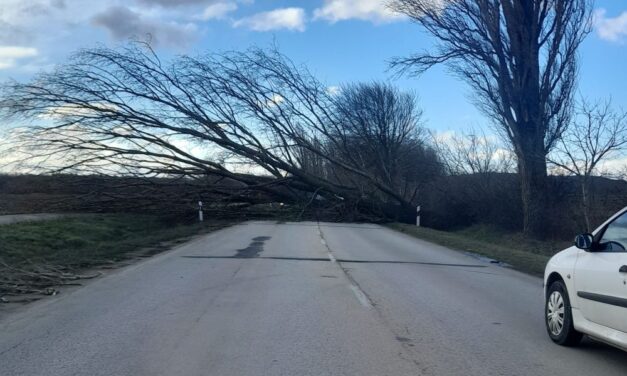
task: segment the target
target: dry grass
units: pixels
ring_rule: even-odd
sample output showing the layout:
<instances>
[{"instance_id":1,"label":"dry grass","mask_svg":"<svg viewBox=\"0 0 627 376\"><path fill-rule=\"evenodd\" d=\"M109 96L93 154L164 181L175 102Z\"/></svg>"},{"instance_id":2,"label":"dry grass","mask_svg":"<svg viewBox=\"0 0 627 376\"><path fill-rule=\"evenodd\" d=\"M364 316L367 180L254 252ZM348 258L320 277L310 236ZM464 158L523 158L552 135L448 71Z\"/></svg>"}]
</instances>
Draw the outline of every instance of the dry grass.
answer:
<instances>
[{"instance_id":1,"label":"dry grass","mask_svg":"<svg viewBox=\"0 0 627 376\"><path fill-rule=\"evenodd\" d=\"M541 276L550 257L559 251L569 246L571 243L560 241L542 241L525 238L521 233L510 233L499 231L483 226L475 226L460 231L450 232L440 231L423 227L418 227L411 225L395 223L387 226L393 229L431 242L464 252L472 252L509 264L514 268L532 275Z\"/></svg>"}]
</instances>

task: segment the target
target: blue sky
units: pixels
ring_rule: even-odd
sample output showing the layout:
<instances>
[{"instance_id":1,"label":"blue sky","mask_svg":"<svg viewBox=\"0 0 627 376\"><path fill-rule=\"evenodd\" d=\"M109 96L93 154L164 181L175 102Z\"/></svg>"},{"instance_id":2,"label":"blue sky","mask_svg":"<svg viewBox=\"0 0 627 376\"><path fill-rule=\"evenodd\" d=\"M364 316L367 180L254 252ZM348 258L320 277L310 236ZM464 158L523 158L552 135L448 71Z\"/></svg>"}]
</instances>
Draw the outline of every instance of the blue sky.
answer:
<instances>
[{"instance_id":1,"label":"blue sky","mask_svg":"<svg viewBox=\"0 0 627 376\"><path fill-rule=\"evenodd\" d=\"M0 80L11 78L26 80L38 71L48 69L62 62L75 49L100 43L114 45L130 38L151 34L160 53L167 55L182 53L191 54L277 44L281 51L297 62L306 64L316 75L331 86L347 82L390 79L392 75L388 70L388 59L429 48L433 42L418 26L388 11L381 0L313 0L307 1L267 0L0 0ZM581 49L580 93L591 98L612 97L617 106L627 107L627 1L597 0L595 29ZM465 85L450 75L441 66L417 78L402 78L394 80L397 85L418 94L430 128L440 131L487 127L488 122L468 101L469 92Z\"/></svg>"}]
</instances>

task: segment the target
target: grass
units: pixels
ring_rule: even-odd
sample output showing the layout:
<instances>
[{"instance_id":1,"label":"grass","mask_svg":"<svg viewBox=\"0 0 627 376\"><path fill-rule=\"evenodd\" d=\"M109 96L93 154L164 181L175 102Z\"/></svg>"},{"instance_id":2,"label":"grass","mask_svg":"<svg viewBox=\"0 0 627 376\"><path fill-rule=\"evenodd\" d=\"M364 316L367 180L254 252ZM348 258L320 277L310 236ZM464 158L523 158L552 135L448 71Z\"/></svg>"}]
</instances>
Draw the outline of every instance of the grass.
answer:
<instances>
[{"instance_id":1,"label":"grass","mask_svg":"<svg viewBox=\"0 0 627 376\"><path fill-rule=\"evenodd\" d=\"M19 223L0 226L0 258L9 263L19 263L24 261L37 262L46 262L77 267L86 267L103 262L116 261L126 258L128 254L141 248L153 247L162 242L191 236L212 228L211 225L201 224L188 225L171 223L152 216L122 215L84 215L86 216L64 218L56 220Z\"/></svg>"},{"instance_id":2,"label":"grass","mask_svg":"<svg viewBox=\"0 0 627 376\"><path fill-rule=\"evenodd\" d=\"M123 260L140 257L145 257L162 251L195 235L226 226L228 222L205 222L201 224L182 224L151 216L114 214L110 215L84 215L47 221L29 222L18 223L0 226L0 297L40 291L48 294L51 288L63 282L78 279L79 274L89 268L109 266Z\"/></svg>"},{"instance_id":3,"label":"grass","mask_svg":"<svg viewBox=\"0 0 627 376\"><path fill-rule=\"evenodd\" d=\"M508 264L519 271L538 276L542 276L547 262L551 256L570 245L571 243L557 240L553 241L541 241L527 238L519 233L508 233L484 226L474 226L463 230L448 232L410 225L397 223L387 225L393 229L419 238L428 241L461 251L479 254Z\"/></svg>"}]
</instances>

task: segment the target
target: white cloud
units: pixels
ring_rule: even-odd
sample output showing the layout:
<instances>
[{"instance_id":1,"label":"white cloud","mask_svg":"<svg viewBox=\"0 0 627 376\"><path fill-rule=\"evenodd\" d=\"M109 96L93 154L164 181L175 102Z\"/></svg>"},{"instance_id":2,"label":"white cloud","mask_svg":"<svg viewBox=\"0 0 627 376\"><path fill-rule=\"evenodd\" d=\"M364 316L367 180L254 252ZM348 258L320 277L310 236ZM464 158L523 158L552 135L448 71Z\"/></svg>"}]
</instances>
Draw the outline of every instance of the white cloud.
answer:
<instances>
[{"instance_id":1,"label":"white cloud","mask_svg":"<svg viewBox=\"0 0 627 376\"><path fill-rule=\"evenodd\" d=\"M445 131L437 131L432 134L433 137L436 141L448 144L452 143L455 138L461 136L458 133L452 130L447 130Z\"/></svg>"},{"instance_id":2,"label":"white cloud","mask_svg":"<svg viewBox=\"0 0 627 376\"><path fill-rule=\"evenodd\" d=\"M614 18L606 17L607 10L603 9L597 9L594 13L594 23L597 34L602 39L614 42L621 42L627 35L627 11L622 12L621 14Z\"/></svg>"},{"instance_id":3,"label":"white cloud","mask_svg":"<svg viewBox=\"0 0 627 376\"><path fill-rule=\"evenodd\" d=\"M611 158L602 159L593 171L593 175L627 180L627 155L616 155ZM550 174L557 175L570 175L573 173L562 167L551 164L548 166ZM585 169L583 161L579 161L577 165L581 170ZM571 168L575 167L572 162L567 164Z\"/></svg>"},{"instance_id":4,"label":"white cloud","mask_svg":"<svg viewBox=\"0 0 627 376\"><path fill-rule=\"evenodd\" d=\"M182 53L195 42L202 38L207 29L202 17L217 20L226 12L225 19L231 19L234 6L242 9L254 0L43 0L0 0L0 46L25 46L37 48L38 57L19 60L3 58L0 64L0 82L9 77L18 79L27 78L34 72L49 68L58 62L63 61L71 51L103 42L110 38L116 40L126 41L130 38L147 39L149 35L156 48L169 48Z\"/></svg>"},{"instance_id":5,"label":"white cloud","mask_svg":"<svg viewBox=\"0 0 627 376\"><path fill-rule=\"evenodd\" d=\"M269 109L272 108L280 106L284 101L285 103L285 98L279 94L274 93L276 94L273 94L268 98L264 100L260 100L256 102L260 107L264 107Z\"/></svg>"},{"instance_id":6,"label":"white cloud","mask_svg":"<svg viewBox=\"0 0 627 376\"><path fill-rule=\"evenodd\" d=\"M285 98L278 94L273 94L273 95L270 99L266 101L266 105L269 107L273 107L278 106L285 101Z\"/></svg>"},{"instance_id":7,"label":"white cloud","mask_svg":"<svg viewBox=\"0 0 627 376\"><path fill-rule=\"evenodd\" d=\"M143 5L150 6L159 6L167 8L186 6L203 5L214 2L211 0L137 0L137 2Z\"/></svg>"},{"instance_id":8,"label":"white cloud","mask_svg":"<svg viewBox=\"0 0 627 376\"><path fill-rule=\"evenodd\" d=\"M314 11L314 19L319 19L326 20L333 23L351 19L356 19L370 21L377 23L383 23L401 20L405 17L398 13L391 11L387 6L387 0L324 0L323 6Z\"/></svg>"},{"instance_id":9,"label":"white cloud","mask_svg":"<svg viewBox=\"0 0 627 376\"><path fill-rule=\"evenodd\" d=\"M217 2L219 3L212 4L205 8L204 12L198 18L202 20L220 19L224 19L228 13L234 12L238 7L236 3L232 2Z\"/></svg>"},{"instance_id":10,"label":"white cloud","mask_svg":"<svg viewBox=\"0 0 627 376\"><path fill-rule=\"evenodd\" d=\"M0 46L0 69L6 69L14 67L19 59L34 57L38 55L38 51L36 48L13 46Z\"/></svg>"},{"instance_id":11,"label":"white cloud","mask_svg":"<svg viewBox=\"0 0 627 376\"><path fill-rule=\"evenodd\" d=\"M56 0L0 0L0 44L18 44L27 43L31 44L36 39L39 30L48 27L58 19L60 15L65 12L65 2Z\"/></svg>"},{"instance_id":12,"label":"white cloud","mask_svg":"<svg viewBox=\"0 0 627 376\"><path fill-rule=\"evenodd\" d=\"M267 31L283 29L298 31L305 31L305 10L301 8L281 8L270 11L258 13L252 16L238 20L233 23L233 27L245 27L257 31Z\"/></svg>"},{"instance_id":13,"label":"white cloud","mask_svg":"<svg viewBox=\"0 0 627 376\"><path fill-rule=\"evenodd\" d=\"M327 93L332 96L335 96L340 94L341 92L341 88L338 86L330 86L328 87L327 88Z\"/></svg>"},{"instance_id":14,"label":"white cloud","mask_svg":"<svg viewBox=\"0 0 627 376\"><path fill-rule=\"evenodd\" d=\"M154 45L164 45L169 47L178 48L185 47L197 37L197 28L195 24L189 23L184 24L173 21L164 21L145 17L141 14L122 6L113 6L100 13L95 15L92 19L92 24L105 28L114 39L121 40L132 38L146 38L148 35Z\"/></svg>"},{"instance_id":15,"label":"white cloud","mask_svg":"<svg viewBox=\"0 0 627 376\"><path fill-rule=\"evenodd\" d=\"M617 155L610 159L603 160L598 164L597 170L608 175L617 174L625 174L624 178L627 179L627 155Z\"/></svg>"}]
</instances>

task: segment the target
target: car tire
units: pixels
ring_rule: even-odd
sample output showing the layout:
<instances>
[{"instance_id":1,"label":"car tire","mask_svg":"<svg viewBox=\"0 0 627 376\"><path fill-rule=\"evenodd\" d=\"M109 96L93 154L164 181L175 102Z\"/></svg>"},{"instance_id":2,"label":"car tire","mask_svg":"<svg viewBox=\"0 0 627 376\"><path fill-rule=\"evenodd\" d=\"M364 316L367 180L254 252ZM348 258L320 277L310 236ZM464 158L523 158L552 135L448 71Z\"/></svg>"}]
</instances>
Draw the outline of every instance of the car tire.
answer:
<instances>
[{"instance_id":1,"label":"car tire","mask_svg":"<svg viewBox=\"0 0 627 376\"><path fill-rule=\"evenodd\" d=\"M545 322L547 331L552 341L560 345L567 346L575 346L581 341L583 334L575 330L573 323L572 312L567 289L563 281L556 281L552 283L547 292L545 304Z\"/></svg>"}]
</instances>

